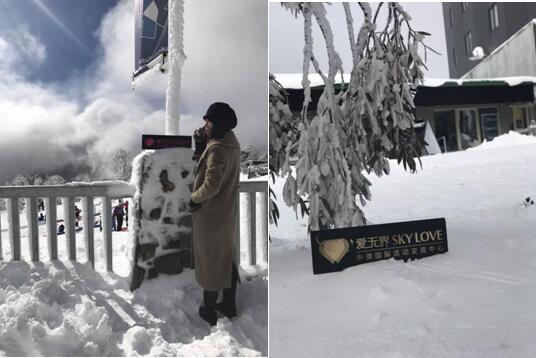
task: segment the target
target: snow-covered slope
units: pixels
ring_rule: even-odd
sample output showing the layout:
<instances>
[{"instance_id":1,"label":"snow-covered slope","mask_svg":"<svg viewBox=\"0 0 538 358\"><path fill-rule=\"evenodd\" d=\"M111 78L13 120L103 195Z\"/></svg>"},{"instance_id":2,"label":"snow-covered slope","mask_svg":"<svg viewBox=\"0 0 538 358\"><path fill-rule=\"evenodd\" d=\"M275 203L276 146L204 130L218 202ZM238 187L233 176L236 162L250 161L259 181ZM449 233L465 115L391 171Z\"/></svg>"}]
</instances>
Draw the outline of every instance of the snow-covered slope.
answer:
<instances>
[{"instance_id":1,"label":"snow-covered slope","mask_svg":"<svg viewBox=\"0 0 538 358\"><path fill-rule=\"evenodd\" d=\"M39 244L43 262L33 263L29 261L28 239L22 238L22 256L25 261L11 262L7 234L2 232L4 257L6 261L0 263L0 356L136 356L140 355L157 356L254 356L267 355L268 337L267 305L268 283L267 278L257 278L239 284L237 293L238 317L231 320L221 317L216 327L211 329L197 314L203 292L195 282L193 271L188 270L177 276L162 275L157 279L145 282L135 293L130 293L128 280L131 249L128 232L113 232L114 274L103 273L105 269L103 241L101 233L95 228L95 243L96 271L87 263L68 262L65 247L65 235L58 236L59 261L49 262L44 226L39 226L41 239ZM82 231L77 236L77 258L83 262L86 250ZM2 210L0 214L3 230L7 228L5 214ZM262 268L246 267L247 271L264 273ZM21 226L26 226L25 215L21 215ZM61 205L57 212L62 215ZM23 228L22 237L27 232Z\"/></svg>"},{"instance_id":2,"label":"snow-covered slope","mask_svg":"<svg viewBox=\"0 0 538 358\"><path fill-rule=\"evenodd\" d=\"M231 321L226 318L219 320L217 327L212 329L197 315L201 292L195 282L191 271L172 277L162 277L146 283L134 293L130 293L125 279L116 275L98 274L86 264L72 263L44 263L10 262L0 265L0 354L11 356L135 356L139 355L160 356L254 356L267 353L267 284L262 279L240 285L238 289L238 308L240 315Z\"/></svg>"},{"instance_id":3,"label":"snow-covered slope","mask_svg":"<svg viewBox=\"0 0 538 358\"><path fill-rule=\"evenodd\" d=\"M378 262L352 267L338 273L313 276L309 240L306 232L306 219L295 221L295 214L279 200L280 218L278 227L271 226L270 269L270 350L273 357L535 357L535 286L536 206L523 206L524 198L531 197L535 202L536 164L536 138L510 133L472 150L422 157L423 169L416 174L410 174L391 161L391 175L383 178L372 177L372 200L365 208L366 217L374 224L441 217L447 220L449 253L406 263L392 260ZM283 181L277 181L275 193L281 193Z\"/></svg>"}]
</instances>

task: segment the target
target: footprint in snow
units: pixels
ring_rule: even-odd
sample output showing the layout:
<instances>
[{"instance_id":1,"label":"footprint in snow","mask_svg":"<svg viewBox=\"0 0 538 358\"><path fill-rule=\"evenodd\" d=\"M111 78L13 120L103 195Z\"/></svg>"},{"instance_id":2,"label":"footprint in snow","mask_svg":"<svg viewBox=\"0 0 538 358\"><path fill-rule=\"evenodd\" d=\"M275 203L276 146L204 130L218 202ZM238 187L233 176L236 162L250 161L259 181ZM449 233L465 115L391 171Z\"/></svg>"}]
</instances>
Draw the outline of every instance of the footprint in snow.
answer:
<instances>
[{"instance_id":1,"label":"footprint in snow","mask_svg":"<svg viewBox=\"0 0 538 358\"><path fill-rule=\"evenodd\" d=\"M456 329L467 330L473 327L472 326L472 325L468 323L464 322L459 323L455 324L454 324L449 327Z\"/></svg>"},{"instance_id":2,"label":"footprint in snow","mask_svg":"<svg viewBox=\"0 0 538 358\"><path fill-rule=\"evenodd\" d=\"M372 287L369 291L370 296L371 296L377 299L385 299L389 297L389 296L385 287L380 285L378 286Z\"/></svg>"},{"instance_id":3,"label":"footprint in snow","mask_svg":"<svg viewBox=\"0 0 538 358\"><path fill-rule=\"evenodd\" d=\"M371 317L371 321L374 323L379 323L385 320L388 315L387 313L383 312L377 312Z\"/></svg>"},{"instance_id":4,"label":"footprint in snow","mask_svg":"<svg viewBox=\"0 0 538 358\"><path fill-rule=\"evenodd\" d=\"M443 291L441 290L434 290L430 292L426 295L426 298L432 300L432 299L436 299L442 296L443 295Z\"/></svg>"}]
</instances>

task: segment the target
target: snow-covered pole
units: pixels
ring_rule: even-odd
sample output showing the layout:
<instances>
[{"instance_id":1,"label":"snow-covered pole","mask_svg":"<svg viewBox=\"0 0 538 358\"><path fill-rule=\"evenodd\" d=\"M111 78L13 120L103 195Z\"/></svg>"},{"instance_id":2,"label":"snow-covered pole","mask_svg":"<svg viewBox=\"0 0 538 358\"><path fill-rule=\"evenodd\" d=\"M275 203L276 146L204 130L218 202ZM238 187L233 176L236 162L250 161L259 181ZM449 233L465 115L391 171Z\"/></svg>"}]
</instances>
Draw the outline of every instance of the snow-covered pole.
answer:
<instances>
[{"instance_id":1,"label":"snow-covered pole","mask_svg":"<svg viewBox=\"0 0 538 358\"><path fill-rule=\"evenodd\" d=\"M184 53L183 42L183 11L184 0L168 0L169 4L168 9L168 60L168 85L166 93L166 122L165 135L179 135L180 105L181 69L186 57Z\"/></svg>"}]
</instances>

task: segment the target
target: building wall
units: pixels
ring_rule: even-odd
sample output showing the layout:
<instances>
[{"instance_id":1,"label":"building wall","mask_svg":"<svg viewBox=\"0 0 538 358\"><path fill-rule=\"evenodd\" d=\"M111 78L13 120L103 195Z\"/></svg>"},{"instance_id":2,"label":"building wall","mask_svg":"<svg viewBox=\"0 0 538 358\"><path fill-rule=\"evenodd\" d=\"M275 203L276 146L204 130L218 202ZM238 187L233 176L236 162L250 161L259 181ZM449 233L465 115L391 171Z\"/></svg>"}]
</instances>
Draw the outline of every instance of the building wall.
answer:
<instances>
[{"instance_id":1,"label":"building wall","mask_svg":"<svg viewBox=\"0 0 538 358\"><path fill-rule=\"evenodd\" d=\"M490 53L535 17L536 11L536 3L492 3L488 2L475 3L467 2L467 8L463 11L462 3L443 2L443 14L445 30L450 78L459 78L480 62L469 60L465 48L465 36L469 31L472 36L472 47L481 46L486 54ZM498 9L499 27L494 30L490 30L489 11L493 4L497 4ZM450 13L452 13L453 26L450 25ZM454 60L453 49L455 49L456 61Z\"/></svg>"},{"instance_id":2,"label":"building wall","mask_svg":"<svg viewBox=\"0 0 538 358\"><path fill-rule=\"evenodd\" d=\"M514 76L536 76L536 57L535 34L535 28L534 24L529 24L490 56L479 63L462 77L467 79L478 78L490 78Z\"/></svg>"}]
</instances>

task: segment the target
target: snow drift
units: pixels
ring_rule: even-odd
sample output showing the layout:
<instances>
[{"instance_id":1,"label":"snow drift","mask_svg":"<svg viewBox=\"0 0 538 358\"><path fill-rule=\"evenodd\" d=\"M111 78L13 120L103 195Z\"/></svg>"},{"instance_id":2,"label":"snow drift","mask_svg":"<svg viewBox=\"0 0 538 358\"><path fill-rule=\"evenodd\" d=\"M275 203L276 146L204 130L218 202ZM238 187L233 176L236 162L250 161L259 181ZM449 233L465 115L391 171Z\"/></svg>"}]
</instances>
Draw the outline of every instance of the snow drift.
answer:
<instances>
[{"instance_id":1,"label":"snow drift","mask_svg":"<svg viewBox=\"0 0 538 358\"><path fill-rule=\"evenodd\" d=\"M280 215L279 227L270 226L271 236L270 345L271 355L301 357L503 357L535 357L535 289L536 209L534 205L524 205L525 198L536 200L536 138L510 132L472 150L422 157L423 169L412 175L391 161L391 175L381 178L372 175L372 199L365 208L365 216L374 224L442 217L447 219L448 253L406 263L390 260L350 267L341 272L313 276L309 239L306 232L307 218L296 220L293 211L285 206L281 198L283 181L279 179L273 187L278 196Z\"/></svg>"},{"instance_id":2,"label":"snow drift","mask_svg":"<svg viewBox=\"0 0 538 358\"><path fill-rule=\"evenodd\" d=\"M7 214L0 210L4 257L6 261L0 261L0 356L254 356L267 355L268 337L267 278L263 267L254 266L244 267L245 271L260 275L238 286L237 296L238 316L231 320L220 318L216 327L212 328L196 314L201 301L202 291L195 281L193 271L188 269L176 276L161 275L156 279L145 282L137 291L130 292L128 279L132 249L128 232L113 232L113 262L115 273L105 273L105 257L102 233L95 229L95 272L90 264L68 261L65 246L65 235L58 236L59 261L48 261L45 225L40 226L40 251L44 262L30 262L25 213L21 214L21 256L24 261L12 262L7 237ZM82 231L77 236L77 258L87 257ZM58 206L59 220L64 211Z\"/></svg>"}]
</instances>

